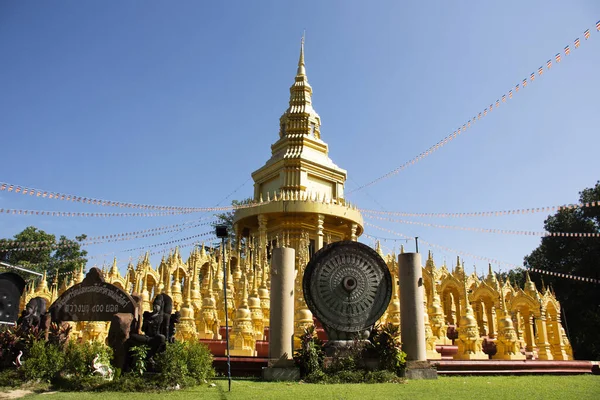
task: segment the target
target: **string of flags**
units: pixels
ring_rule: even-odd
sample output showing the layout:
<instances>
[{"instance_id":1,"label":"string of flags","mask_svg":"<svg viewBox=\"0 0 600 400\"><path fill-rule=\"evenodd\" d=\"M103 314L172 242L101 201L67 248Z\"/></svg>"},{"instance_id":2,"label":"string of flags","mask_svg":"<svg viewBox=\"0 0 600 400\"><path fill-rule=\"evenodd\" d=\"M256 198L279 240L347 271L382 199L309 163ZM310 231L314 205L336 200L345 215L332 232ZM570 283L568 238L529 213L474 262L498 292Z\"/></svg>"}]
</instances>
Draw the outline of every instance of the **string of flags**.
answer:
<instances>
[{"instance_id":1,"label":"string of flags","mask_svg":"<svg viewBox=\"0 0 600 400\"><path fill-rule=\"evenodd\" d=\"M146 210L169 211L175 211L184 213L188 213L212 211L220 211L229 210L233 208L232 206L218 207L190 207L168 206L150 205L134 203L122 202L84 197L76 195L59 193L60 192L42 190L4 182L0 182L0 191L5 191L25 195L58 200L75 202L100 206L127 208L137 208Z\"/></svg>"},{"instance_id":2,"label":"string of flags","mask_svg":"<svg viewBox=\"0 0 600 400\"><path fill-rule=\"evenodd\" d=\"M197 245L199 241L193 241L191 242L177 245L176 247L167 247L150 252L146 253L150 256L158 254L163 254L168 251L170 252L175 250L175 248L184 248ZM116 259L117 265L124 263L130 264L131 258L125 258L121 259ZM58 274L58 276L72 275L79 271L71 271L67 272L63 272ZM47 274L47 279L53 278L57 273ZM109 253L105 255L112 255L115 253ZM98 265L94 265L95 268Z\"/></svg>"},{"instance_id":3,"label":"string of flags","mask_svg":"<svg viewBox=\"0 0 600 400\"><path fill-rule=\"evenodd\" d=\"M161 231L175 228L180 227L184 227L181 229L187 229L194 226L187 225L190 223L188 222L183 223L157 227L133 232L115 234L109 235L105 235L87 238L83 241L89 241L109 239L115 237L120 237L136 235L151 232L157 232ZM205 217L191 221L193 222L216 218L216 216L212 215L211 216ZM207 225L210 223L205 223L201 225Z\"/></svg>"},{"instance_id":4,"label":"string of flags","mask_svg":"<svg viewBox=\"0 0 600 400\"><path fill-rule=\"evenodd\" d=\"M535 71L529 75L529 82L526 77L519 83L509 90L495 101L491 103L481 111L473 115L473 117L437 143L415 157L393 170L375 179L368 183L346 192L348 195L373 185L402 171L423 159L455 139L461 134L466 132L477 121L486 116L494 110L499 108L502 103L506 103L507 99L512 99L521 89L525 89L527 85L533 83L537 77ZM554 57L555 64L559 64L563 59L561 53L557 53ZM571 49L568 44L563 51L565 57L571 55ZM546 63L546 70L550 71L554 62L550 58ZM579 48L581 44L580 38L576 38L573 43L575 49ZM590 39L590 30L588 29L583 32L585 40ZM537 70L537 75L540 76L544 74L544 66L542 65ZM598 28L600 21L596 22L596 30L600 31Z\"/></svg>"},{"instance_id":5,"label":"string of flags","mask_svg":"<svg viewBox=\"0 0 600 400\"><path fill-rule=\"evenodd\" d=\"M146 253L150 256L160 254L164 254L168 252L171 252L178 248L180 249L198 245L198 240L193 240L195 241L187 242L189 243L180 244L175 247L166 247ZM122 258L124 259L118 259L117 261L117 265L127 262L128 264L130 261L130 259Z\"/></svg>"},{"instance_id":6,"label":"string of flags","mask_svg":"<svg viewBox=\"0 0 600 400\"><path fill-rule=\"evenodd\" d=\"M161 212L139 213L101 213L79 212L66 212L56 211L34 210L12 209L6 209L0 208L0 214L25 215L47 216L56 217L98 217L102 218L115 217L153 217L177 215L182 215L194 213L194 211L167 211Z\"/></svg>"},{"instance_id":7,"label":"string of flags","mask_svg":"<svg viewBox=\"0 0 600 400\"><path fill-rule=\"evenodd\" d=\"M502 229L470 227L466 227L449 225L442 225L431 223L426 223L418 221L410 221L367 215L368 218L404 224L417 225L427 227L447 229L451 229L484 233L520 235L551 237L575 237L579 238L583 237L588 238L600 238L600 233L580 233L558 232L552 232L544 231L540 232L530 231L506 230Z\"/></svg>"},{"instance_id":8,"label":"string of flags","mask_svg":"<svg viewBox=\"0 0 600 400\"><path fill-rule=\"evenodd\" d=\"M572 275L550 271L542 270L535 268L530 267L526 270L533 272L553 276L563 278L571 279L584 282L591 283L600 284L600 280L592 278Z\"/></svg>"},{"instance_id":9,"label":"string of flags","mask_svg":"<svg viewBox=\"0 0 600 400\"><path fill-rule=\"evenodd\" d=\"M360 212L368 214L383 214L406 217L424 217L447 218L480 217L487 217L513 215L540 213L550 213L565 210L570 210L600 206L600 201L596 202L592 202L555 206L551 206L509 210L473 212L449 213L416 213L406 212L384 211L365 209L359 209Z\"/></svg>"},{"instance_id":10,"label":"string of flags","mask_svg":"<svg viewBox=\"0 0 600 400\"><path fill-rule=\"evenodd\" d=\"M390 241L403 241L406 243L407 243L411 240L415 240L413 239L408 239L390 238L386 238L375 236L365 233L363 233L363 235L371 239L375 240L384 241L384 242L389 240Z\"/></svg>"},{"instance_id":11,"label":"string of flags","mask_svg":"<svg viewBox=\"0 0 600 400\"><path fill-rule=\"evenodd\" d=\"M79 244L83 246L91 242L98 243L98 241L137 235L155 232L158 234L162 234L172 232L172 229L183 227L182 230L204 225L210 224L211 222L193 225L187 225L190 223L188 222L183 223L157 227L133 232L122 233L89 237L77 242ZM5 239L0 241L0 250L2 248L11 250L15 247L49 246L57 246L59 247L74 241L69 240L69 239L57 241L25 241L9 240ZM215 218L215 215L194 220L197 221L201 221ZM167 232L158 233L161 232L167 230Z\"/></svg>"},{"instance_id":12,"label":"string of flags","mask_svg":"<svg viewBox=\"0 0 600 400\"><path fill-rule=\"evenodd\" d=\"M428 246L439 249L443 251L462 255L467 257L494 264L505 265L511 268L522 268L523 266L498 260L496 259L475 255L471 253L466 252L439 245L427 241L419 237L419 241ZM569 274L560 273L528 267L527 270L533 272L543 274L590 283L600 284L600 280L592 278L577 276ZM396 235L406 239L414 239L414 237L410 237L400 233L366 222L365 225L383 231Z\"/></svg>"},{"instance_id":13,"label":"string of flags","mask_svg":"<svg viewBox=\"0 0 600 400\"><path fill-rule=\"evenodd\" d=\"M164 231L143 234L139 234L134 236L126 236L109 239L81 242L70 242L48 243L40 246L40 242L16 242L21 244L21 247L0 248L0 252L6 252L11 251L22 252L44 250L52 250L60 248L68 248L80 246L85 246L108 243L133 240L141 238L152 237L174 232L177 232L182 230L182 228L176 228ZM183 228L184 229L188 229L211 224L211 222L205 222L203 223L196 224Z\"/></svg>"},{"instance_id":14,"label":"string of flags","mask_svg":"<svg viewBox=\"0 0 600 400\"><path fill-rule=\"evenodd\" d=\"M148 249L149 248L154 248L160 246L168 245L188 240L206 236L215 235L214 229L210 231L184 238L178 239L156 244L148 245L130 249L119 251L122 252L129 252ZM108 253L106 254L89 257L87 259L93 259L102 258L115 253ZM197 244L197 241L193 242Z\"/></svg>"}]
</instances>

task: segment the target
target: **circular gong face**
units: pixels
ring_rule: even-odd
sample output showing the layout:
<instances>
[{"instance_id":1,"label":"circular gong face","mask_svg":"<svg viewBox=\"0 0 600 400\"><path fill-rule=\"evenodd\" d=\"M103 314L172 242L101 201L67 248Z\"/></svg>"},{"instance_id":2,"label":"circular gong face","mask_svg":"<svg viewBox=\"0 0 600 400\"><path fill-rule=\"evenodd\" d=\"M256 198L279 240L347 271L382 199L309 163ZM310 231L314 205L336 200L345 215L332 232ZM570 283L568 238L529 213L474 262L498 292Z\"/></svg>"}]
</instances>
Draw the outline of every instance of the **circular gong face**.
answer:
<instances>
[{"instance_id":1,"label":"circular gong face","mask_svg":"<svg viewBox=\"0 0 600 400\"><path fill-rule=\"evenodd\" d=\"M383 315L389 303L392 293L392 282L390 273L385 262L376 251L364 244L352 241L342 241L330 244L320 250L312 257L305 270L303 280L303 287L306 303L313 314L326 326L345 332L358 332L371 326Z\"/></svg>"}]
</instances>

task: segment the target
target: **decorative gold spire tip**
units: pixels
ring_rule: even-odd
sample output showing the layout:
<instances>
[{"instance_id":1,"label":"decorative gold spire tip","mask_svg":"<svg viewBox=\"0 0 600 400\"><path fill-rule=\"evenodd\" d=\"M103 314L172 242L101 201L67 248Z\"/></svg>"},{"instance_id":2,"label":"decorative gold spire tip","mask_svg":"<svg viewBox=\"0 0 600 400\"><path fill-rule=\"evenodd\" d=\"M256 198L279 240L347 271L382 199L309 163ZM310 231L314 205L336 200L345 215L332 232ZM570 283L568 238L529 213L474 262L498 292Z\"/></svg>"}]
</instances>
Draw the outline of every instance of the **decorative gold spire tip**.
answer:
<instances>
[{"instance_id":1,"label":"decorative gold spire tip","mask_svg":"<svg viewBox=\"0 0 600 400\"><path fill-rule=\"evenodd\" d=\"M297 75L305 75L306 73L305 69L304 52L304 42L305 38L304 33L301 40L301 44L300 55L298 65Z\"/></svg>"}]
</instances>

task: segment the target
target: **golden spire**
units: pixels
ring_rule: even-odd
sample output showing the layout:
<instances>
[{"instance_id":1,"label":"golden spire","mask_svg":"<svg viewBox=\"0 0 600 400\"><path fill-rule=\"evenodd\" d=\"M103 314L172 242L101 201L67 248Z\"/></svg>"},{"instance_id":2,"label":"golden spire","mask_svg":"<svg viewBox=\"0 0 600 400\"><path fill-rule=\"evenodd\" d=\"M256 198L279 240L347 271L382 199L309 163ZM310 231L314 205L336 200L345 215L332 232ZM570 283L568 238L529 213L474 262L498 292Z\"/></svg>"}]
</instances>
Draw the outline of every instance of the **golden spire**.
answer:
<instances>
[{"instance_id":1,"label":"golden spire","mask_svg":"<svg viewBox=\"0 0 600 400\"><path fill-rule=\"evenodd\" d=\"M301 47L297 73L298 76L302 76L306 75L304 57L304 45L305 35L303 34L301 41Z\"/></svg>"},{"instance_id":2,"label":"golden spire","mask_svg":"<svg viewBox=\"0 0 600 400\"><path fill-rule=\"evenodd\" d=\"M304 56L304 36L301 41L301 46L297 72L294 83L290 89L290 95L289 106L280 119L280 127L281 125L280 137L284 137L290 135L312 136L316 138L320 138L320 118L312 106L312 88L308 82L306 74ZM319 149L326 154L326 149Z\"/></svg>"},{"instance_id":3,"label":"golden spire","mask_svg":"<svg viewBox=\"0 0 600 400\"><path fill-rule=\"evenodd\" d=\"M114 257L113 263L108 275L111 277L120 277L119 275L119 271L117 265L117 259L118 258Z\"/></svg>"},{"instance_id":4,"label":"golden spire","mask_svg":"<svg viewBox=\"0 0 600 400\"><path fill-rule=\"evenodd\" d=\"M207 269L208 271L208 280L207 297L212 298L213 296L213 270L211 266L209 265Z\"/></svg>"},{"instance_id":5,"label":"golden spire","mask_svg":"<svg viewBox=\"0 0 600 400\"><path fill-rule=\"evenodd\" d=\"M379 240L377 240L376 243L376 251L383 259L384 255L383 251L381 245L381 244Z\"/></svg>"},{"instance_id":6,"label":"golden spire","mask_svg":"<svg viewBox=\"0 0 600 400\"><path fill-rule=\"evenodd\" d=\"M47 275L45 270L41 279L36 288L36 292L44 292L47 288Z\"/></svg>"}]
</instances>

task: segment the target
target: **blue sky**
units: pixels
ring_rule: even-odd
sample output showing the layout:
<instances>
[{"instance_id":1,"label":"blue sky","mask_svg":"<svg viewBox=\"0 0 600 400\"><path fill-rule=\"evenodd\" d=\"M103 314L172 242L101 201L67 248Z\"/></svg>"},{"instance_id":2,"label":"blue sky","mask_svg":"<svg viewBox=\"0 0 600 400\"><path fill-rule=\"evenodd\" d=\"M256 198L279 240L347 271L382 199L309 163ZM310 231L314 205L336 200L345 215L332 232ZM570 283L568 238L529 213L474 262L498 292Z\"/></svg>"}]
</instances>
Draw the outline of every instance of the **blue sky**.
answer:
<instances>
[{"instance_id":1,"label":"blue sky","mask_svg":"<svg viewBox=\"0 0 600 400\"><path fill-rule=\"evenodd\" d=\"M332 161L348 170L347 193L394 169L451 133L543 65L545 73L448 145L396 175L346 197L364 209L412 212L473 212L549 206L577 202L578 192L600 180L598 160L600 116L598 112L600 37L594 26L600 18L600 2L588 1L421 2L415 1L328 1L314 2L246 1L0 2L0 181L81 196L136 203L198 207L224 205L252 194L250 173L264 164L278 135L278 119L285 110L296 69L300 37L306 28L306 72L314 90L313 105L322 118L321 137L329 144ZM478 233L365 219L369 223L461 252L517 264L540 243L540 237ZM0 237L11 237L30 224L55 234L94 236L130 232L186 222L197 226L208 213L150 218L71 218L0 215ZM96 263L111 262L114 252L123 271L130 257L136 260L143 250L124 251L142 246L154 250L171 247L158 244L209 232L206 225L158 236L86 247ZM392 218L466 227L542 231L545 213L487 218ZM0 191L0 208L87 212L136 212L25 196ZM572 53L548 71L544 64L568 44ZM437 264L455 261L456 252L433 247ZM467 271L487 269L487 262L465 256ZM391 239L398 236L366 226L367 235ZM403 241L382 241L385 251L397 250ZM591 38L584 41L583 30L591 29ZM582 47L574 49L573 40L579 36ZM209 236L180 241L186 244ZM363 236L363 241L372 245L372 237ZM431 248L421 243L421 252Z\"/></svg>"}]
</instances>

